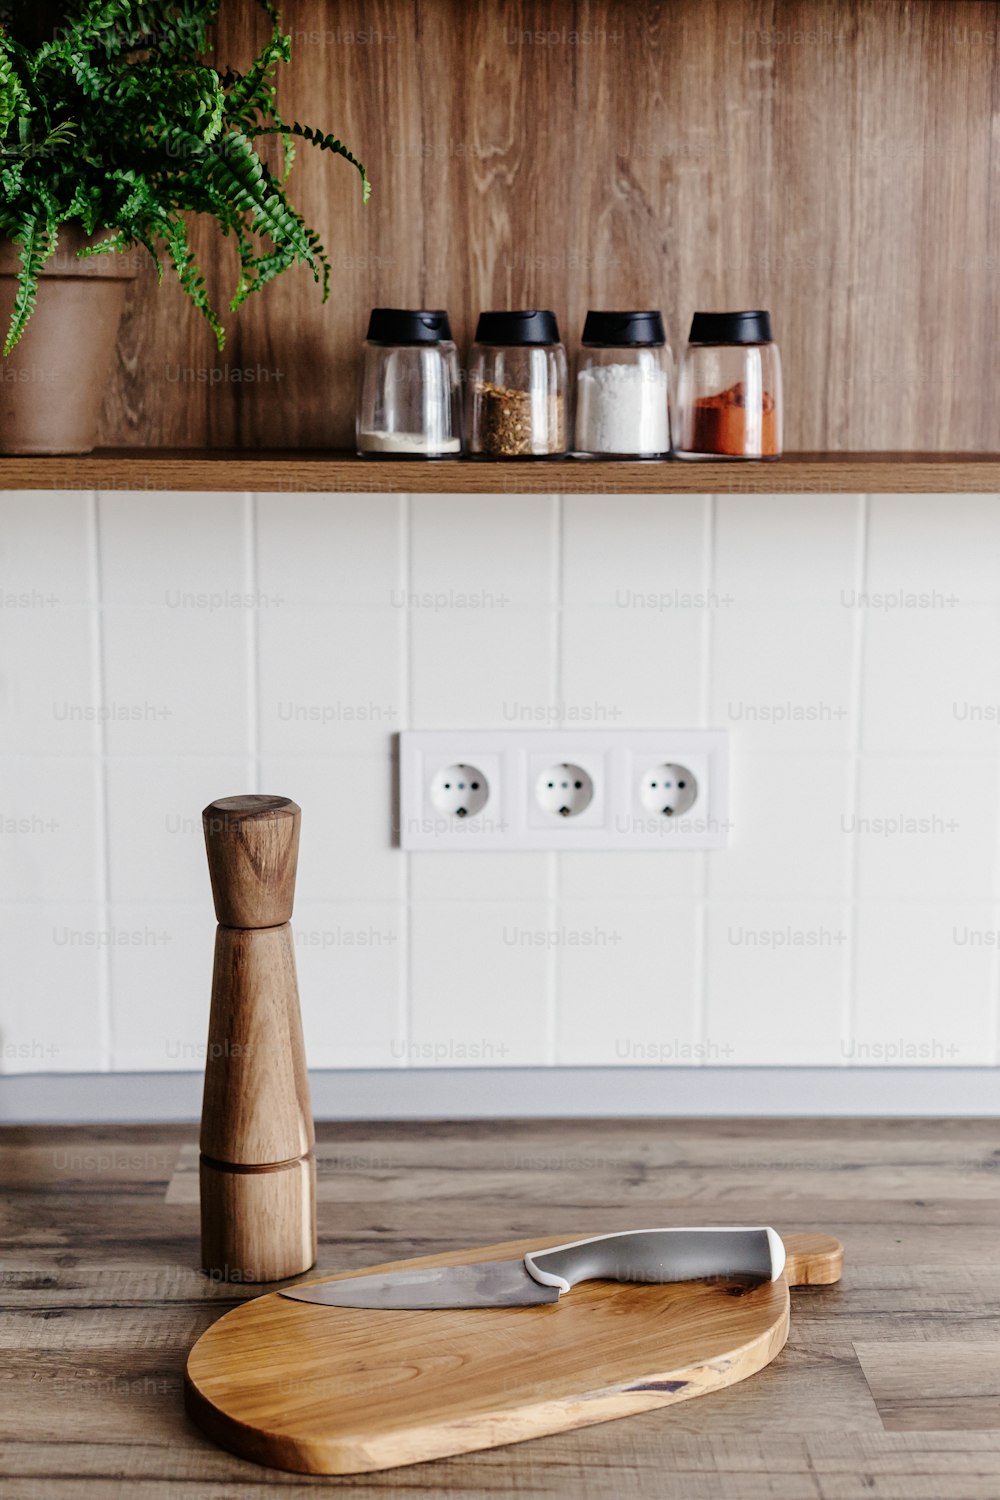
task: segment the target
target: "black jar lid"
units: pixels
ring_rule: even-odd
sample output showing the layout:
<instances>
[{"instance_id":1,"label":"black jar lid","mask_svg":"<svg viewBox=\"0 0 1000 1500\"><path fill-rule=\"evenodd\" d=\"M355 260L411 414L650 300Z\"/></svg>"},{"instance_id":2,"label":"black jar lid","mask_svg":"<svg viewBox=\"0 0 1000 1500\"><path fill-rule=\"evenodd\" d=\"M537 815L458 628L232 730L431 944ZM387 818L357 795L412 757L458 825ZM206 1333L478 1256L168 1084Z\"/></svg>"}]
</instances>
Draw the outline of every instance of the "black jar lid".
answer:
<instances>
[{"instance_id":1,"label":"black jar lid","mask_svg":"<svg viewBox=\"0 0 1000 1500\"><path fill-rule=\"evenodd\" d=\"M553 311L531 309L512 311L489 311L480 313L476 330L475 341L482 344L502 346L558 344L560 339L557 321Z\"/></svg>"},{"instance_id":2,"label":"black jar lid","mask_svg":"<svg viewBox=\"0 0 1000 1500\"><path fill-rule=\"evenodd\" d=\"M582 343L587 346L600 347L659 346L666 343L662 314L658 311L610 311L588 310L582 336Z\"/></svg>"},{"instance_id":3,"label":"black jar lid","mask_svg":"<svg viewBox=\"0 0 1000 1500\"><path fill-rule=\"evenodd\" d=\"M367 341L387 345L409 345L432 344L453 339L446 310L423 310L388 308L376 308L371 311L367 334Z\"/></svg>"},{"instance_id":4,"label":"black jar lid","mask_svg":"<svg viewBox=\"0 0 1000 1500\"><path fill-rule=\"evenodd\" d=\"M764 310L747 311L711 312L698 311L693 315L689 338L690 344L754 344L772 342L770 314Z\"/></svg>"}]
</instances>

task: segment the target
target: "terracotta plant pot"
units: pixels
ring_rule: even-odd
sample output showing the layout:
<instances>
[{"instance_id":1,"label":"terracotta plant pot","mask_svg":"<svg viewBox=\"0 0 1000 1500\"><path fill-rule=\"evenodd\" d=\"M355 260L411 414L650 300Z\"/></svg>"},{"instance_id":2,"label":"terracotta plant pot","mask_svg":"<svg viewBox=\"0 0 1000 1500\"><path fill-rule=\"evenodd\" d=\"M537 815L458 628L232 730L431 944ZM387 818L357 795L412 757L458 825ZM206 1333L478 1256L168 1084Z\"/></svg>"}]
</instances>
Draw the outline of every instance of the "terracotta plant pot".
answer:
<instances>
[{"instance_id":1,"label":"terracotta plant pot","mask_svg":"<svg viewBox=\"0 0 1000 1500\"><path fill-rule=\"evenodd\" d=\"M89 452L94 446L101 407L113 364L126 286L137 274L139 252L76 259L76 253L88 240L77 226L61 226L57 251L43 269L35 308L20 341L9 356L0 360L0 452L11 454L60 454ZM4 337L16 294L18 247L0 238L0 328Z\"/></svg>"}]
</instances>

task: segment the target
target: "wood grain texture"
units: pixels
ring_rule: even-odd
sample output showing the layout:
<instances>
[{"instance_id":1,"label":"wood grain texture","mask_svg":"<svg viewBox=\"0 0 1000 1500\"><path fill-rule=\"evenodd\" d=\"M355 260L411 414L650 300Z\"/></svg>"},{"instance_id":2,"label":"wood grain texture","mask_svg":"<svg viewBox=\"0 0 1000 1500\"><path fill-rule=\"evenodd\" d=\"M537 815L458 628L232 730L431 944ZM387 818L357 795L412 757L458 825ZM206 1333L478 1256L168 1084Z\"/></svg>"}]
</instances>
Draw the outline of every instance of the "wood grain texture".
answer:
<instances>
[{"instance_id":1,"label":"wood grain texture","mask_svg":"<svg viewBox=\"0 0 1000 1500\"><path fill-rule=\"evenodd\" d=\"M300 807L287 797L251 794L218 799L203 810L202 821L214 901L218 923L234 928L253 929L276 926L288 922L293 909L301 817Z\"/></svg>"},{"instance_id":2,"label":"wood grain texture","mask_svg":"<svg viewBox=\"0 0 1000 1500\"><path fill-rule=\"evenodd\" d=\"M289 924L250 932L221 926L217 929L206 1062L200 1142L201 1153L217 1162L250 1166L284 1163L307 1153L313 1147L314 1135L300 1013L292 929Z\"/></svg>"},{"instance_id":3,"label":"wood grain texture","mask_svg":"<svg viewBox=\"0 0 1000 1500\"><path fill-rule=\"evenodd\" d=\"M215 1277L238 1282L272 1281L299 1274L314 1264L316 1251L314 1134L290 925L246 931L220 926L217 932L201 1126L199 1187L203 1267Z\"/></svg>"},{"instance_id":4,"label":"wood grain texture","mask_svg":"<svg viewBox=\"0 0 1000 1500\"><path fill-rule=\"evenodd\" d=\"M996 1343L1000 1296L998 1152L996 1120L646 1120L323 1123L317 1128L319 1275L481 1242L553 1235L568 1239L584 1222L624 1230L640 1222L718 1224L771 1218L778 1228L838 1226L848 1259L843 1284L796 1293L791 1334L782 1355L754 1377L705 1399L520 1445L345 1482L266 1472L213 1446L183 1414L183 1368L192 1344L221 1314L266 1289L215 1281L199 1272L197 1194L167 1197L171 1183L197 1172L196 1127L19 1127L0 1130L0 1404L0 1488L21 1500L229 1500L268 1490L292 1500L351 1493L405 1500L482 1500L483 1495L610 1500L993 1500L1000 1492L1000 1433L994 1430L886 1431L853 1348L855 1342Z\"/></svg>"},{"instance_id":5,"label":"wood grain texture","mask_svg":"<svg viewBox=\"0 0 1000 1500\"><path fill-rule=\"evenodd\" d=\"M951 494L977 492L1000 493L1000 459L994 455L878 453L789 453L777 462L718 463L714 462L551 461L514 463L441 460L427 463L361 460L349 453L305 454L199 450L195 452L114 450L76 458L0 459L0 490L237 491L300 493L550 493L591 494L795 493L799 494L856 493Z\"/></svg>"},{"instance_id":6,"label":"wood grain texture","mask_svg":"<svg viewBox=\"0 0 1000 1500\"><path fill-rule=\"evenodd\" d=\"M895 1339L882 1342L856 1341L854 1348L887 1432L981 1431L1000 1430L1000 1342L943 1340L932 1342Z\"/></svg>"},{"instance_id":7,"label":"wood grain texture","mask_svg":"<svg viewBox=\"0 0 1000 1500\"><path fill-rule=\"evenodd\" d=\"M237 1170L201 1157L200 1166L201 1240L203 1265L216 1279L241 1283L267 1283L304 1273L316 1262L315 1161L311 1154L266 1170Z\"/></svg>"},{"instance_id":8,"label":"wood grain texture","mask_svg":"<svg viewBox=\"0 0 1000 1500\"><path fill-rule=\"evenodd\" d=\"M232 1281L276 1280L299 1273L314 1264L316 1249L314 1135L291 929L287 920L293 906L301 810L289 798L252 794L218 799L203 810L203 825L214 900L218 917L200 1135L200 1189L203 1266L215 1276Z\"/></svg>"},{"instance_id":9,"label":"wood grain texture","mask_svg":"<svg viewBox=\"0 0 1000 1500\"><path fill-rule=\"evenodd\" d=\"M358 351L372 305L445 306L463 345L482 307L553 306L568 342L576 343L587 307L661 306L677 349L696 307L770 307L784 358L787 449L1000 450L1000 417L994 397L1000 230L997 142L1000 137L1000 5L994 0L495 0L285 0L294 58L279 92L282 112L343 136L366 162L375 190L365 209L353 170L325 154L301 149L291 183L293 201L318 228L333 258L332 297L325 307L304 267L277 279L236 317L223 355L169 276L160 292L148 268L134 291L103 423L103 443L159 446L338 447L351 442ZM245 60L267 23L242 5L222 9L218 60ZM194 243L217 301L224 304L235 277L231 245L198 224Z\"/></svg>"},{"instance_id":10,"label":"wood grain texture","mask_svg":"<svg viewBox=\"0 0 1000 1500\"><path fill-rule=\"evenodd\" d=\"M214 1440L257 1463L307 1473L354 1475L474 1451L648 1411L720 1390L758 1372L784 1347L789 1325L788 1279L749 1288L736 1282L636 1286L587 1281L555 1304L530 1308L391 1312L307 1305L273 1293L225 1316L197 1341L186 1366L185 1397L189 1413ZM371 1268L381 1271L523 1258L526 1252L561 1243L549 1237L462 1250ZM788 1249L791 1274L827 1276L843 1248L829 1236L791 1237Z\"/></svg>"},{"instance_id":11,"label":"wood grain texture","mask_svg":"<svg viewBox=\"0 0 1000 1500\"><path fill-rule=\"evenodd\" d=\"M834 1238L824 1235L794 1233L784 1237L786 1251L785 1280L790 1287L833 1285L840 1281L843 1269L843 1246Z\"/></svg>"}]
</instances>

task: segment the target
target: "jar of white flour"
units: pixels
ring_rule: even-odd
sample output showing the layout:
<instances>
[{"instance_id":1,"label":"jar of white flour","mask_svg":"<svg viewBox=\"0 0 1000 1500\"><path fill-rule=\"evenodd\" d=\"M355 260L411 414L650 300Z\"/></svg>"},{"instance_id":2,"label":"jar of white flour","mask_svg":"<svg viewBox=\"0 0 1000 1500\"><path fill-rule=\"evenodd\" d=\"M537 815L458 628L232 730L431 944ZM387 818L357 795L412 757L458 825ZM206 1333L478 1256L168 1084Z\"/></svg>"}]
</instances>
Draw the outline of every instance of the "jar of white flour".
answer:
<instances>
[{"instance_id":1,"label":"jar of white flour","mask_svg":"<svg viewBox=\"0 0 1000 1500\"><path fill-rule=\"evenodd\" d=\"M628 458L664 458L671 450L669 407L673 360L659 311L589 311L586 318L577 365L575 451L585 455Z\"/></svg>"}]
</instances>

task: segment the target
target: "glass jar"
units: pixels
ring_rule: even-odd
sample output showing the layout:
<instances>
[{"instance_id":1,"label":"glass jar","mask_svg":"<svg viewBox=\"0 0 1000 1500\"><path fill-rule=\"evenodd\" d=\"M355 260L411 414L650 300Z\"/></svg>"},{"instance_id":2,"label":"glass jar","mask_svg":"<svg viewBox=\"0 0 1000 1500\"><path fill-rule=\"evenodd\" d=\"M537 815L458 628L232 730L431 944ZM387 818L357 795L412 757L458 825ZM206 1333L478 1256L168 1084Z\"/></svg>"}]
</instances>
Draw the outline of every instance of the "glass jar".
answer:
<instances>
[{"instance_id":1,"label":"glass jar","mask_svg":"<svg viewBox=\"0 0 1000 1500\"><path fill-rule=\"evenodd\" d=\"M459 455L461 448L460 376L457 353L446 311L376 308L371 313L363 355L363 369L357 410L356 441L358 454L367 457L434 458Z\"/></svg>"},{"instance_id":2,"label":"glass jar","mask_svg":"<svg viewBox=\"0 0 1000 1500\"><path fill-rule=\"evenodd\" d=\"M782 398L780 357L777 345L773 342L769 312L756 311L694 313L689 340L681 365L678 387L679 429L674 450L680 458L737 459L780 457L782 449Z\"/></svg>"},{"instance_id":3,"label":"glass jar","mask_svg":"<svg viewBox=\"0 0 1000 1500\"><path fill-rule=\"evenodd\" d=\"M567 362L554 313L542 310L482 312L469 358L467 433L470 453L484 457L507 459L545 457L566 453L568 444L567 399Z\"/></svg>"},{"instance_id":4,"label":"glass jar","mask_svg":"<svg viewBox=\"0 0 1000 1500\"><path fill-rule=\"evenodd\" d=\"M577 363L575 449L580 454L627 458L661 458L670 455L669 401L672 361L659 311L625 312L589 311L586 319Z\"/></svg>"}]
</instances>

